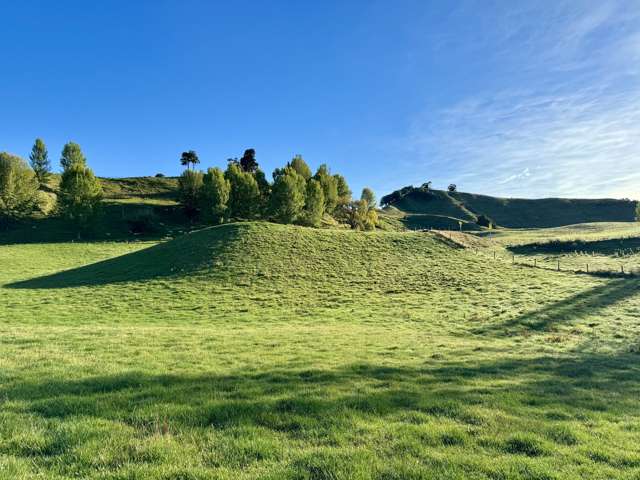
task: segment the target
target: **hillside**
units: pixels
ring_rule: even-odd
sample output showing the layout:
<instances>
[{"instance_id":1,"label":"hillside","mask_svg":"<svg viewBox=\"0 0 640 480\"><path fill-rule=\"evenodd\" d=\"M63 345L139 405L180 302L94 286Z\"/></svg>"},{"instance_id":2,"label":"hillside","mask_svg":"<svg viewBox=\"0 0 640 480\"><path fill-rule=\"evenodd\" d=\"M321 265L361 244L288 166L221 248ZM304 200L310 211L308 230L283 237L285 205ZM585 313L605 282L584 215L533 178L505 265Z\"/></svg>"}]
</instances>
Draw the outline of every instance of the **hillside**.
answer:
<instances>
[{"instance_id":1,"label":"hillside","mask_svg":"<svg viewBox=\"0 0 640 480\"><path fill-rule=\"evenodd\" d=\"M637 328L640 301L636 279L608 279L528 268L483 253L492 241L478 238L464 249L437 233L322 230L255 222L206 228L162 242L39 243L0 245L1 358L0 475L20 479L133 478L156 480L199 479L419 479L565 479L634 478L639 472L637 399L640 392ZM475 238L457 232L455 241L463 245Z\"/></svg>"},{"instance_id":2,"label":"hillside","mask_svg":"<svg viewBox=\"0 0 640 480\"><path fill-rule=\"evenodd\" d=\"M382 198L389 206L394 207L405 213L405 224L410 228L441 228L441 222L437 217L446 217L455 219L454 225L459 220L473 223L478 216L483 215L493 220L498 226L510 228L543 228L594 222L629 222L635 220L636 202L627 200L603 199L563 199L559 198L537 199L510 199L458 192L450 192L407 187ZM434 217L424 217L425 214Z\"/></svg>"}]
</instances>

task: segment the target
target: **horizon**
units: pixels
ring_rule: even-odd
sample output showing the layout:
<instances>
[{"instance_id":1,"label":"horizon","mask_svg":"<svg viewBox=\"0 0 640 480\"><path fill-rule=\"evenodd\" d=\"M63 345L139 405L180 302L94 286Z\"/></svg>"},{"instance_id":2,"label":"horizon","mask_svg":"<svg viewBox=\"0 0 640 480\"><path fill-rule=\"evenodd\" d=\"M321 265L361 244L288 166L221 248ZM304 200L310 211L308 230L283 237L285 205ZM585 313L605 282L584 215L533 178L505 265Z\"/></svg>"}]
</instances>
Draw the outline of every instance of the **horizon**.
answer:
<instances>
[{"instance_id":1,"label":"horizon","mask_svg":"<svg viewBox=\"0 0 640 480\"><path fill-rule=\"evenodd\" d=\"M186 5L175 2L111 2L107 4L22 2L3 7L7 26L0 34L0 49L9 74L0 78L0 97L4 114L0 124L0 149L26 158L36 137L44 139L55 172L63 144L71 140L81 144L90 166L99 177L178 176L180 152L193 149L199 153L202 168L226 165L227 158L240 156L246 148L256 148L258 162L270 179L272 171L300 153L314 170L323 162L345 176L356 195L365 185L373 188L378 198L402 187L431 181L439 190L454 182L461 191L507 198L638 198L640 137L640 6L630 1L584 2L546 2L536 5L512 5L507 2L437 2L427 5L409 0L391 9L383 2L329 2L319 5L246 3L231 5L192 1Z\"/></svg>"}]
</instances>

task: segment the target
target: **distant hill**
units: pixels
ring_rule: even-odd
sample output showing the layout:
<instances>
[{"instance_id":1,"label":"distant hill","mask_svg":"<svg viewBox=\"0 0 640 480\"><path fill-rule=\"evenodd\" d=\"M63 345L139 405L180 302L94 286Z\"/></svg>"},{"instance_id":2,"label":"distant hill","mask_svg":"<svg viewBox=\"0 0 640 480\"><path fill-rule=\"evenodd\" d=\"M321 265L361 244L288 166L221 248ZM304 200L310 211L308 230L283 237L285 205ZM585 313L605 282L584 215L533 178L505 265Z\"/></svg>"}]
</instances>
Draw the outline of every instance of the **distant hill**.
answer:
<instances>
[{"instance_id":1,"label":"distant hill","mask_svg":"<svg viewBox=\"0 0 640 480\"><path fill-rule=\"evenodd\" d=\"M393 207L403 213L402 221L409 228L440 228L448 224L457 229L459 220L463 222L463 229L470 229L481 215L488 217L498 226L513 228L543 228L591 222L622 222L635 220L636 201L627 200L607 199L570 199L556 198L534 199L503 198L467 193L427 189L423 187L406 187L381 198L381 203L388 208Z\"/></svg>"}]
</instances>

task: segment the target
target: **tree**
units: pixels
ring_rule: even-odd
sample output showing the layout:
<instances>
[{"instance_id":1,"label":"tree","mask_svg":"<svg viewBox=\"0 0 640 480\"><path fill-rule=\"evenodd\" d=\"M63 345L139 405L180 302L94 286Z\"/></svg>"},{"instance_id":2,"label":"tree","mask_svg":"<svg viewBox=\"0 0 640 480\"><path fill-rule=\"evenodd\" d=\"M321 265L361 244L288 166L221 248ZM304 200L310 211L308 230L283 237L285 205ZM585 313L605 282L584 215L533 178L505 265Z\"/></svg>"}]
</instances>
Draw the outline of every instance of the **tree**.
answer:
<instances>
[{"instance_id":1,"label":"tree","mask_svg":"<svg viewBox=\"0 0 640 480\"><path fill-rule=\"evenodd\" d=\"M263 211L266 207L268 203L271 191L271 186L266 177L265 173L259 168L257 168L253 175L257 183L260 194L259 211Z\"/></svg>"},{"instance_id":2,"label":"tree","mask_svg":"<svg viewBox=\"0 0 640 480\"><path fill-rule=\"evenodd\" d=\"M182 166L186 166L189 171L191 167L196 165L200 163L197 153L193 150L188 150L190 151L182 152L180 162Z\"/></svg>"},{"instance_id":3,"label":"tree","mask_svg":"<svg viewBox=\"0 0 640 480\"><path fill-rule=\"evenodd\" d=\"M210 219L221 224L227 212L231 186L229 181L225 178L222 169L217 168L209 168L203 179L203 184L201 190L201 197L202 209L205 219Z\"/></svg>"},{"instance_id":4,"label":"tree","mask_svg":"<svg viewBox=\"0 0 640 480\"><path fill-rule=\"evenodd\" d=\"M340 207L346 205L351 201L352 193L347 183L345 178L341 175L335 173L334 177L336 181L337 191L338 196L337 203Z\"/></svg>"},{"instance_id":5,"label":"tree","mask_svg":"<svg viewBox=\"0 0 640 480\"><path fill-rule=\"evenodd\" d=\"M38 200L38 182L36 176L23 159L5 152L0 152L0 220L9 221L18 219L29 215L36 208Z\"/></svg>"},{"instance_id":6,"label":"tree","mask_svg":"<svg viewBox=\"0 0 640 480\"><path fill-rule=\"evenodd\" d=\"M239 161L241 167L243 171L251 173L255 172L258 168L258 164L256 160L256 153L254 149L250 148L251 149L246 149L243 155Z\"/></svg>"},{"instance_id":7,"label":"tree","mask_svg":"<svg viewBox=\"0 0 640 480\"><path fill-rule=\"evenodd\" d=\"M374 209L376 205L376 200L374 192L373 192L370 188L366 187L362 190L361 196L361 200L365 201L368 209Z\"/></svg>"},{"instance_id":8,"label":"tree","mask_svg":"<svg viewBox=\"0 0 640 480\"><path fill-rule=\"evenodd\" d=\"M322 187L324 196L325 211L332 214L336 207L338 199L337 181L336 178L331 175L327 166L324 164L318 168L318 170L313 178L318 181Z\"/></svg>"},{"instance_id":9,"label":"tree","mask_svg":"<svg viewBox=\"0 0 640 480\"><path fill-rule=\"evenodd\" d=\"M287 167L284 173L277 178L273 185L270 200L270 206L269 210L274 219L282 223L292 223L298 220L301 216L305 202L306 186L304 178L300 175L291 167Z\"/></svg>"},{"instance_id":10,"label":"tree","mask_svg":"<svg viewBox=\"0 0 640 480\"><path fill-rule=\"evenodd\" d=\"M86 166L86 159L80 147L77 143L69 142L65 144L62 151L60 163L63 170L67 170L73 165L77 164L81 166Z\"/></svg>"},{"instance_id":11,"label":"tree","mask_svg":"<svg viewBox=\"0 0 640 480\"><path fill-rule=\"evenodd\" d=\"M102 189L99 181L94 175L91 169L87 167L85 162L72 161L62 174L60 186L59 199L59 209L61 214L69 220L75 223L78 228L78 238L83 230L90 226L100 213L100 204L102 197Z\"/></svg>"},{"instance_id":12,"label":"tree","mask_svg":"<svg viewBox=\"0 0 640 480\"><path fill-rule=\"evenodd\" d=\"M199 209L200 191L203 185L203 176L202 172L188 169L183 171L178 180L178 186L179 200L188 218L192 220L198 215Z\"/></svg>"},{"instance_id":13,"label":"tree","mask_svg":"<svg viewBox=\"0 0 640 480\"><path fill-rule=\"evenodd\" d=\"M230 183L229 212L232 217L242 218L247 219L254 218L259 211L261 200L260 190L254 176L250 173L245 171L237 164L230 162L224 176Z\"/></svg>"},{"instance_id":14,"label":"tree","mask_svg":"<svg viewBox=\"0 0 640 480\"><path fill-rule=\"evenodd\" d=\"M640 221L640 202L637 202L636 205L636 220L639 221Z\"/></svg>"},{"instance_id":15,"label":"tree","mask_svg":"<svg viewBox=\"0 0 640 480\"><path fill-rule=\"evenodd\" d=\"M312 173L310 168L304 160L301 155L296 155L288 165L292 168L307 181L312 177Z\"/></svg>"},{"instance_id":16,"label":"tree","mask_svg":"<svg viewBox=\"0 0 640 480\"><path fill-rule=\"evenodd\" d=\"M304 221L306 225L317 227L321 223L324 212L324 195L322 187L318 181L311 178L307 183L304 213Z\"/></svg>"},{"instance_id":17,"label":"tree","mask_svg":"<svg viewBox=\"0 0 640 480\"><path fill-rule=\"evenodd\" d=\"M46 146L43 140L39 138L37 138L34 143L30 156L29 156L32 169L33 169L40 185L42 186L46 185L51 171L51 167Z\"/></svg>"},{"instance_id":18,"label":"tree","mask_svg":"<svg viewBox=\"0 0 640 480\"><path fill-rule=\"evenodd\" d=\"M448 187L448 191L452 193L457 191L457 187L456 184L450 184Z\"/></svg>"},{"instance_id":19,"label":"tree","mask_svg":"<svg viewBox=\"0 0 640 480\"><path fill-rule=\"evenodd\" d=\"M477 217L476 222L477 225L485 227L491 229L495 226L495 222L490 218L487 216L483 214L482 214Z\"/></svg>"}]
</instances>

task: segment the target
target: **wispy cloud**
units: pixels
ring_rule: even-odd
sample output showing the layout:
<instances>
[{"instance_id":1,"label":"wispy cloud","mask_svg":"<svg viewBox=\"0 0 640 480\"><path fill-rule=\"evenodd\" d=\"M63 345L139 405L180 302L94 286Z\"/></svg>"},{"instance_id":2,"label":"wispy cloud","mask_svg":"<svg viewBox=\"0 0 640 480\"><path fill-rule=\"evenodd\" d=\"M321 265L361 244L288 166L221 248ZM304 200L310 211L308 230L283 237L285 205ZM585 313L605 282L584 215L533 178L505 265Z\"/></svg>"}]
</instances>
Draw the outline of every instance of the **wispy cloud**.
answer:
<instances>
[{"instance_id":1,"label":"wispy cloud","mask_svg":"<svg viewBox=\"0 0 640 480\"><path fill-rule=\"evenodd\" d=\"M495 52L501 62L513 59L512 68L530 69L527 74L519 76L522 86L498 89L469 97L437 112L429 112L416 118L407 142L413 156L420 159L425 170L438 172L437 183L455 181L463 189L509 196L577 196L594 197L613 196L640 197L640 84L639 80L640 48L640 4L611 2L580 4L558 2L557 7L543 13L522 8L510 11L497 30L504 48Z\"/></svg>"}]
</instances>

